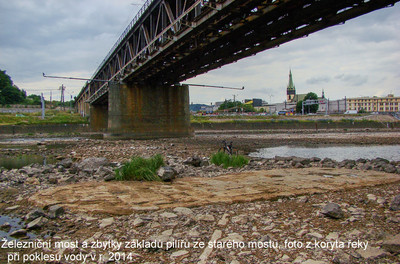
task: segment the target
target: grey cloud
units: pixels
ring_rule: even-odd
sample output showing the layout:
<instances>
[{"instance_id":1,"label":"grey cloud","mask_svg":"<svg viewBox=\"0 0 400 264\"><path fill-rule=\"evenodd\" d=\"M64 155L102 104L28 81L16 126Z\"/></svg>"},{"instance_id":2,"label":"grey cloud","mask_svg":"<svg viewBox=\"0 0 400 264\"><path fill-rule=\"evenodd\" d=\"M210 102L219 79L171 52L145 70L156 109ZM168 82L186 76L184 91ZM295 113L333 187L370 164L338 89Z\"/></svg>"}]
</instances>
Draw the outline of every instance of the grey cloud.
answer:
<instances>
[{"instance_id":1,"label":"grey cloud","mask_svg":"<svg viewBox=\"0 0 400 264\"><path fill-rule=\"evenodd\" d=\"M368 76L362 75L356 74L358 75L348 74L342 74L335 76L336 77L334 78L342 81L354 86L360 86L364 84L368 81Z\"/></svg>"},{"instance_id":2,"label":"grey cloud","mask_svg":"<svg viewBox=\"0 0 400 264\"><path fill-rule=\"evenodd\" d=\"M292 41L222 68L197 77L192 82L230 86L246 86L245 91L238 91L240 100L246 97L258 97L269 100L269 94L274 94L272 101L283 101L285 97L289 68L293 71L295 84L299 90L313 84L323 84L325 90L331 89L335 91L335 96L341 98L353 91L337 88L336 80L353 86L362 85L365 92L376 90L376 85L366 80L379 80L385 76L391 76L386 82L388 89L397 89L399 78L398 71L400 58L399 53L400 4L393 7L374 12L347 22L343 25L333 27L312 34L308 37ZM52 0L16 0L12 1L0 0L0 68L7 71L21 88L33 82L40 87L42 81L41 72L61 74L65 73L84 74L93 73L114 43L140 7L130 5L134 2L144 2L140 0L66 0L62 1ZM208 90L191 89L191 100L195 102L213 102L219 98L232 98L231 90L206 89ZM342 72L351 73L360 73L337 75Z\"/></svg>"},{"instance_id":3,"label":"grey cloud","mask_svg":"<svg viewBox=\"0 0 400 264\"><path fill-rule=\"evenodd\" d=\"M316 84L327 83L331 81L330 77L325 76L321 76L319 77L313 77L309 79L306 80L306 83L309 84Z\"/></svg>"}]
</instances>

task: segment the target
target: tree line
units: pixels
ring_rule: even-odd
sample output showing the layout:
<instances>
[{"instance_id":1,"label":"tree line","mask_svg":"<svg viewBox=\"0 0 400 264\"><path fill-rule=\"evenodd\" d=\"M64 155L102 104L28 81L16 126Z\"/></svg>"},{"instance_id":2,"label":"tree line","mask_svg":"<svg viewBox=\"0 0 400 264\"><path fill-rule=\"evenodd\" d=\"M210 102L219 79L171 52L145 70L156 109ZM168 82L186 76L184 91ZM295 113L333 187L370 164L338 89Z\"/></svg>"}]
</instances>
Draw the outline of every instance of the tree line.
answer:
<instances>
[{"instance_id":1,"label":"tree line","mask_svg":"<svg viewBox=\"0 0 400 264\"><path fill-rule=\"evenodd\" d=\"M26 91L22 89L22 90L17 87L13 82L10 76L4 71L0 69L0 105L10 105L14 104L33 105L41 105L41 96L33 94L27 96ZM74 106L75 100L70 100L72 101L67 101L63 103L59 102L51 102L53 107L62 106Z\"/></svg>"}]
</instances>

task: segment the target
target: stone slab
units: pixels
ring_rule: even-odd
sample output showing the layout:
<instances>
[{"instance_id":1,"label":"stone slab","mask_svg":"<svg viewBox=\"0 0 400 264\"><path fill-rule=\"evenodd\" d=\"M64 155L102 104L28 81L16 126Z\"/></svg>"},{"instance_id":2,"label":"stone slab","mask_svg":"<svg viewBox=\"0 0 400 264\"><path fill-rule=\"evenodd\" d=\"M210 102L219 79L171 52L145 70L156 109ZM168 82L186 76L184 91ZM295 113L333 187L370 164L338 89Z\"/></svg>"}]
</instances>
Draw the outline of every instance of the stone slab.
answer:
<instances>
[{"instance_id":1,"label":"stone slab","mask_svg":"<svg viewBox=\"0 0 400 264\"><path fill-rule=\"evenodd\" d=\"M265 199L274 199L285 196L293 196L355 188L396 182L400 181L400 175L373 171L359 171L343 169L321 168L305 168L303 169L282 169L246 172L220 176L212 178L188 177L176 179L172 183L152 182L89 182L66 185L42 190L31 197L30 201L40 206L44 206L56 203L65 208L76 212L103 213L118 215L130 214L136 211L145 210L182 207L192 207L218 203L227 203L246 202ZM333 177L323 177L329 174Z\"/></svg>"}]
</instances>

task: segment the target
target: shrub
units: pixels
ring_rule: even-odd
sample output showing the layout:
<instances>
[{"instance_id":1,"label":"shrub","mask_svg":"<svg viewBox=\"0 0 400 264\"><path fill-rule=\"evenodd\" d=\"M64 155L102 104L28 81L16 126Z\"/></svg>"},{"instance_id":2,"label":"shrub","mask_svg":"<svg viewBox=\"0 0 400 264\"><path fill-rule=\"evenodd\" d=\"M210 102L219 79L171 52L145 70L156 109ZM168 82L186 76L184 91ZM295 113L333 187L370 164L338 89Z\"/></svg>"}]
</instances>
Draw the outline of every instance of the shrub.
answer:
<instances>
[{"instance_id":1,"label":"shrub","mask_svg":"<svg viewBox=\"0 0 400 264\"><path fill-rule=\"evenodd\" d=\"M160 167L164 165L163 157L159 154L147 159L145 158L134 156L136 157L132 157L131 161L124 163L122 167L116 170L116 180L123 180L128 181L126 180L149 181L161 181L160 177L157 175L157 171Z\"/></svg>"},{"instance_id":2,"label":"shrub","mask_svg":"<svg viewBox=\"0 0 400 264\"><path fill-rule=\"evenodd\" d=\"M211 157L211 163L212 163L218 166L222 165L225 169L229 167L241 167L245 165L247 165L249 160L245 157L241 155L230 155L224 152L220 152L213 154Z\"/></svg>"}]
</instances>

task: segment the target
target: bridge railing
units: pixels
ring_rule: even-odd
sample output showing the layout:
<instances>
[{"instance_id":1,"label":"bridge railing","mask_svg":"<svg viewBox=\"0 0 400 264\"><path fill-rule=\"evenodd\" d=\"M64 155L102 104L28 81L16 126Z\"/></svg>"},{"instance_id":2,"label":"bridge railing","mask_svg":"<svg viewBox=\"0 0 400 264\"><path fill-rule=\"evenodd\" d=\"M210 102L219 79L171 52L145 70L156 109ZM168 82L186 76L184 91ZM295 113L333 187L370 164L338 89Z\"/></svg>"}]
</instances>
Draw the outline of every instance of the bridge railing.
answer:
<instances>
[{"instance_id":1,"label":"bridge railing","mask_svg":"<svg viewBox=\"0 0 400 264\"><path fill-rule=\"evenodd\" d=\"M131 30L133 27L145 12L150 5L157 0L147 0L136 14L129 24L112 47L108 53L99 66L94 73L91 79L95 79L95 78L98 73L115 51L128 34Z\"/></svg>"}]
</instances>

